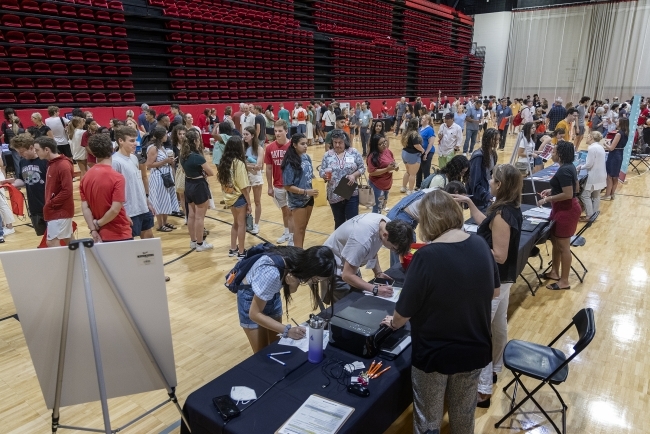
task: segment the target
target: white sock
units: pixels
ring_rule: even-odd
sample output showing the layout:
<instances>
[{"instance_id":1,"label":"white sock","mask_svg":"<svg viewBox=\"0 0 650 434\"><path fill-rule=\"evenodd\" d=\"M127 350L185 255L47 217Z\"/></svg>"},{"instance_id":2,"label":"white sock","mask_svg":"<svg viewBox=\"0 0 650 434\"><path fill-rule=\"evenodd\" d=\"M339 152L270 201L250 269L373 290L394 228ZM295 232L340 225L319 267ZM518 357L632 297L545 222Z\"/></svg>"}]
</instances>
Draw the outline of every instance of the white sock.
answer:
<instances>
[{"instance_id":1,"label":"white sock","mask_svg":"<svg viewBox=\"0 0 650 434\"><path fill-rule=\"evenodd\" d=\"M289 234L289 230L288 228L284 228L284 232L285 236L287 234Z\"/></svg>"}]
</instances>

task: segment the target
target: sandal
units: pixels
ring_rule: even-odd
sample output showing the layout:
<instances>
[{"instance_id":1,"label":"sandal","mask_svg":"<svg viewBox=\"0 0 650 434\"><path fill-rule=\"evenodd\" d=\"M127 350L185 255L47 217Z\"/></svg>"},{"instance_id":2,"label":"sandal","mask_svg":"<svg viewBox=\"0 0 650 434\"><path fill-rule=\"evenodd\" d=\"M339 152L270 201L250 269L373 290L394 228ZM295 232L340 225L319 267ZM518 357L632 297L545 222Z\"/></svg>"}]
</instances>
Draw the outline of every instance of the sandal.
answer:
<instances>
[{"instance_id":1,"label":"sandal","mask_svg":"<svg viewBox=\"0 0 650 434\"><path fill-rule=\"evenodd\" d=\"M564 287L560 287L557 283L553 283L553 284L548 285L545 287L551 290L567 290L572 288L570 286Z\"/></svg>"},{"instance_id":2,"label":"sandal","mask_svg":"<svg viewBox=\"0 0 650 434\"><path fill-rule=\"evenodd\" d=\"M164 227L171 229L169 230L174 230L178 228L175 225L167 223L166 224L165 222Z\"/></svg>"},{"instance_id":3,"label":"sandal","mask_svg":"<svg viewBox=\"0 0 650 434\"><path fill-rule=\"evenodd\" d=\"M541 277L547 280L553 280L558 281L559 279L560 278L555 278L550 276L549 273L545 273L541 275Z\"/></svg>"},{"instance_id":4,"label":"sandal","mask_svg":"<svg viewBox=\"0 0 650 434\"><path fill-rule=\"evenodd\" d=\"M157 231L166 232L170 232L173 230L171 229L165 225L158 228L157 227Z\"/></svg>"}]
</instances>

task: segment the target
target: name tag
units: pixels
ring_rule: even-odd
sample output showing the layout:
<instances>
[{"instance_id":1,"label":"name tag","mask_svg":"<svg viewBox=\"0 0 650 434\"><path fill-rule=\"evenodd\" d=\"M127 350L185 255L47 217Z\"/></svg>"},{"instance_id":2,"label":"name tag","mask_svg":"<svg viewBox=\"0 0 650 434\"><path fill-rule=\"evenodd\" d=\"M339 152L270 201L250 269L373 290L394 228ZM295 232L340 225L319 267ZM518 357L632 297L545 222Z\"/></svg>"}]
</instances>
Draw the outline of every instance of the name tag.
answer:
<instances>
[{"instance_id":1,"label":"name tag","mask_svg":"<svg viewBox=\"0 0 650 434\"><path fill-rule=\"evenodd\" d=\"M346 156L345 159L346 164L352 164L356 161L354 161L354 157L352 156Z\"/></svg>"}]
</instances>

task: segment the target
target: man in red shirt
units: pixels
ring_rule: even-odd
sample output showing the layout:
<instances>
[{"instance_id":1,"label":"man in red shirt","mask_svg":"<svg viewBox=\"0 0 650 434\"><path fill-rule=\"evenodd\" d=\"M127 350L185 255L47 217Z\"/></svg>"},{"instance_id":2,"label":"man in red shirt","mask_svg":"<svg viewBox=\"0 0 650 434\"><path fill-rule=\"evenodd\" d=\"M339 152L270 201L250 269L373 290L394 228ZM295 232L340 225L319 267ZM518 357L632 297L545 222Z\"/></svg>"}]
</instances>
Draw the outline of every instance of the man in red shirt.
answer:
<instances>
[{"instance_id":1,"label":"man in red shirt","mask_svg":"<svg viewBox=\"0 0 650 434\"><path fill-rule=\"evenodd\" d=\"M125 187L125 179L123 175L112 168L112 157L113 149L110 137L104 134L95 134L89 140L89 147L98 162L88 171L82 180L79 188L83 215L90 229L91 236L95 242L123 241L132 239L131 220L126 214L123 204L126 200Z\"/></svg>"},{"instance_id":2,"label":"man in red shirt","mask_svg":"<svg viewBox=\"0 0 650 434\"><path fill-rule=\"evenodd\" d=\"M74 206L72 181L75 174L71 160L58 152L57 143L45 135L34 140L34 149L40 159L48 161L45 185L45 203L43 209L43 217L47 223L47 247L60 247L62 242L67 246L72 236L72 219L74 215Z\"/></svg>"},{"instance_id":3,"label":"man in red shirt","mask_svg":"<svg viewBox=\"0 0 650 434\"><path fill-rule=\"evenodd\" d=\"M266 166L266 175L268 187L268 195L272 197L282 212L284 227L284 233L277 241L278 245L287 242L289 246L293 246L293 220L287 202L287 193L283 185L283 181L281 165L286 151L291 145L287 138L288 125L285 120L281 119L275 122L274 127L274 131L276 140L266 146L264 162Z\"/></svg>"}]
</instances>

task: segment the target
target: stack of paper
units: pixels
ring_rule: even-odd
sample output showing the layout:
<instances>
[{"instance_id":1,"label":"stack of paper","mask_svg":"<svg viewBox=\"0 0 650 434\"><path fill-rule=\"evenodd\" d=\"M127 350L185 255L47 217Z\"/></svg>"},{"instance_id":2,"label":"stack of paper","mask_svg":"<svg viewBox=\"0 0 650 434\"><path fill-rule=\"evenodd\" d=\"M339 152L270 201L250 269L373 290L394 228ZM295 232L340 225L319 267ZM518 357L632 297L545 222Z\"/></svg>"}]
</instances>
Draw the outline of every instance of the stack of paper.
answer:
<instances>
[{"instance_id":1,"label":"stack of paper","mask_svg":"<svg viewBox=\"0 0 650 434\"><path fill-rule=\"evenodd\" d=\"M478 227L478 225L472 224L465 224L463 225L465 232L472 233L477 233Z\"/></svg>"},{"instance_id":2,"label":"stack of paper","mask_svg":"<svg viewBox=\"0 0 650 434\"><path fill-rule=\"evenodd\" d=\"M532 217L536 218L549 219L551 211L551 208L536 207L523 212L523 215L527 217Z\"/></svg>"},{"instance_id":3,"label":"stack of paper","mask_svg":"<svg viewBox=\"0 0 650 434\"><path fill-rule=\"evenodd\" d=\"M276 434L335 434L347 420L355 409L339 403L322 397L317 395L311 395L303 404L276 432Z\"/></svg>"}]
</instances>

